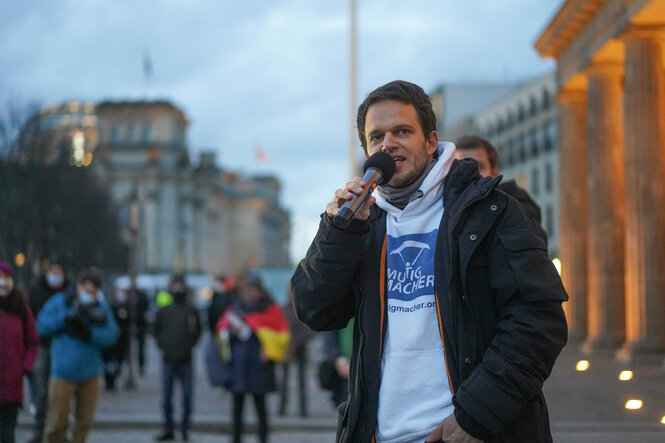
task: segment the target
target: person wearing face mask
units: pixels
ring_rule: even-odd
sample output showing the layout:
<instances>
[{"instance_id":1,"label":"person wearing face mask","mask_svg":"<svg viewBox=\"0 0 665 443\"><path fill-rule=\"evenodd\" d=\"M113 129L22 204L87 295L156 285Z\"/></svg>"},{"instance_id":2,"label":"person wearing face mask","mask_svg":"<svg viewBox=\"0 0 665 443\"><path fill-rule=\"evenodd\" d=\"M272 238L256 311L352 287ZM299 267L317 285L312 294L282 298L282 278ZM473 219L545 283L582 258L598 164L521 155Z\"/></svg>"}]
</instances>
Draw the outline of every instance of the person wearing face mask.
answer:
<instances>
[{"instance_id":1,"label":"person wearing face mask","mask_svg":"<svg viewBox=\"0 0 665 443\"><path fill-rule=\"evenodd\" d=\"M104 363L104 377L105 389L108 391L114 391L116 386L116 379L120 374L124 363L128 356L128 351L130 343L130 309L127 290L123 288L116 288L112 299L109 300L116 324L118 325L119 333L119 337L114 345L103 350L102 355Z\"/></svg>"},{"instance_id":2,"label":"person wearing face mask","mask_svg":"<svg viewBox=\"0 0 665 443\"><path fill-rule=\"evenodd\" d=\"M51 339L51 359L50 378L48 388L48 403L44 441L48 443L63 442L71 400L75 399L75 419L72 439L74 443L85 442L94 418L99 389L99 375L102 364L102 349L112 346L118 338L118 329L109 306L101 293L102 275L97 269L92 268L82 271L78 276L75 288L55 294L44 305L37 318L37 327L39 335Z\"/></svg>"},{"instance_id":3,"label":"person wearing face mask","mask_svg":"<svg viewBox=\"0 0 665 443\"><path fill-rule=\"evenodd\" d=\"M174 439L175 424L173 418L173 408L172 404L173 388L175 379L179 380L183 394L182 420L180 428L183 441L188 441L192 403L193 383L192 351L196 344L201 333L201 325L197 309L188 300L188 290L183 276L173 276L168 290L173 298L173 303L161 308L157 311L154 323L154 335L158 346L162 353L163 366L162 377L162 393L164 421L163 432L154 438L158 441L168 441Z\"/></svg>"},{"instance_id":4,"label":"person wearing face mask","mask_svg":"<svg viewBox=\"0 0 665 443\"><path fill-rule=\"evenodd\" d=\"M46 337L40 337L40 345L33 371L30 377L30 384L31 402L35 409L35 419L33 431L33 438L28 442L37 443L42 441L46 414L48 383L50 368L50 339ZM63 266L56 262L52 262L44 274L30 292L29 300L33 315L37 316L46 302L54 295L65 290L70 285Z\"/></svg>"},{"instance_id":5,"label":"person wearing face mask","mask_svg":"<svg viewBox=\"0 0 665 443\"><path fill-rule=\"evenodd\" d=\"M15 287L13 270L7 262L0 262L0 443L13 443L15 439L15 430L18 411L23 399L23 389L22 376L31 372L38 348L38 338L33 316L24 294Z\"/></svg>"},{"instance_id":6,"label":"person wearing face mask","mask_svg":"<svg viewBox=\"0 0 665 443\"><path fill-rule=\"evenodd\" d=\"M228 373L224 387L233 394L233 443L240 443L243 431L243 409L245 394L252 394L259 422L258 430L259 442L266 443L268 436L268 421L264 395L277 389L273 364L284 361L290 338L289 324L280 307L271 298L265 289L259 276L251 272L244 275L239 288L239 298L223 314L216 327L216 333L219 341L222 360L226 362L224 371Z\"/></svg>"}]
</instances>

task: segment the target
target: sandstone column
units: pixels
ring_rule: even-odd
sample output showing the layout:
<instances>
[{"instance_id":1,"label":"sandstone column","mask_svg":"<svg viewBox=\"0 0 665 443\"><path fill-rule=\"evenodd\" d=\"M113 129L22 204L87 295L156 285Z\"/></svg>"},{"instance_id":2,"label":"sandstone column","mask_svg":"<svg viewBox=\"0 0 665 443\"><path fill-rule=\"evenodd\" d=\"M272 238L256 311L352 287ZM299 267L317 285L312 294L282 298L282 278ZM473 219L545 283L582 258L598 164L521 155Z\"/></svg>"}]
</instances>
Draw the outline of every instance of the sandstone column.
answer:
<instances>
[{"instance_id":1,"label":"sandstone column","mask_svg":"<svg viewBox=\"0 0 665 443\"><path fill-rule=\"evenodd\" d=\"M559 257L561 261L561 277L570 298L569 302L564 304L569 330L569 342L573 343L582 341L587 336L587 281L588 277L587 268L587 144L586 91L580 88L563 87L556 97L560 110L559 133L560 147L559 151L560 203L560 216Z\"/></svg>"},{"instance_id":2,"label":"sandstone column","mask_svg":"<svg viewBox=\"0 0 665 443\"><path fill-rule=\"evenodd\" d=\"M624 291L624 219L625 205L622 105L622 65L618 63L592 63L586 70L588 77L587 133L588 161L588 225L589 229L588 258L588 321L589 335L583 348L586 352L614 350L622 344L625 336Z\"/></svg>"},{"instance_id":3,"label":"sandstone column","mask_svg":"<svg viewBox=\"0 0 665 443\"><path fill-rule=\"evenodd\" d=\"M619 356L625 360L643 356L662 356L665 349L665 83L663 67L663 46L665 34L665 27L637 27L628 30L623 38L626 46L625 75L625 156L626 198L626 280L627 342Z\"/></svg>"}]
</instances>

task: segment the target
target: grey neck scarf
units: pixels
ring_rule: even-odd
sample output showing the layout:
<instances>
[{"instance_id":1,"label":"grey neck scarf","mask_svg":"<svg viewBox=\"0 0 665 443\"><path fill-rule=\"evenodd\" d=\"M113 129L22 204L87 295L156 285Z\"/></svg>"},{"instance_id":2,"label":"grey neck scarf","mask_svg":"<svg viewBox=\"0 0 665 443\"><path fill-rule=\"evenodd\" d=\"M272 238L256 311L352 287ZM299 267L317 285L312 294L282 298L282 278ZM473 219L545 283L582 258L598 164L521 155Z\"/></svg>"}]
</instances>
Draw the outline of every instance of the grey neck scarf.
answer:
<instances>
[{"instance_id":1,"label":"grey neck scarf","mask_svg":"<svg viewBox=\"0 0 665 443\"><path fill-rule=\"evenodd\" d=\"M437 161L438 155L428 163L420 176L412 183L404 187L392 187L387 185L379 186L377 188L378 192L385 198L387 202L401 210L403 210L410 202L422 197L423 193L419 189L425 179Z\"/></svg>"}]
</instances>

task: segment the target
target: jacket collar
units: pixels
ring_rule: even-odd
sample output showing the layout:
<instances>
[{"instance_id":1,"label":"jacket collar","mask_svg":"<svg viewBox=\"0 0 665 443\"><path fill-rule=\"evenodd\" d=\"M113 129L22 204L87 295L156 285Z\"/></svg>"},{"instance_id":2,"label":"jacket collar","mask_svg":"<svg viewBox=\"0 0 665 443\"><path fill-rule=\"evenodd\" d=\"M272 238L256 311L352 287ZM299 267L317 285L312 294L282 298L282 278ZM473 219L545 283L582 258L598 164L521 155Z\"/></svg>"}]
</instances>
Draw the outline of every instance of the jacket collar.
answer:
<instances>
[{"instance_id":1,"label":"jacket collar","mask_svg":"<svg viewBox=\"0 0 665 443\"><path fill-rule=\"evenodd\" d=\"M494 178L490 177L481 177L478 171L478 165L476 160L468 158L458 160L454 160L449 173L444 182L444 206L446 211L450 211L450 216L456 215L460 211L469 203L481 197L497 186L503 178L501 175Z\"/></svg>"}]
</instances>

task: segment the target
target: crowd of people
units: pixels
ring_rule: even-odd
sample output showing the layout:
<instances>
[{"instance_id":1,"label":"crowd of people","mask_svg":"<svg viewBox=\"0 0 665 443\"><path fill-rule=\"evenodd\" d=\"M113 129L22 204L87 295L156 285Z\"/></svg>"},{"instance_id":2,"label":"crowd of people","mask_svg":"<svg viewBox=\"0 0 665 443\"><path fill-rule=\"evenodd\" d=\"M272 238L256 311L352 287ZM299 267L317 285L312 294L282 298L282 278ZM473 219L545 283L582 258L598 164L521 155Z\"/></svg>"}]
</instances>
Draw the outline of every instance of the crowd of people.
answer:
<instances>
[{"instance_id":1,"label":"crowd of people","mask_svg":"<svg viewBox=\"0 0 665 443\"><path fill-rule=\"evenodd\" d=\"M160 367L162 428L155 437L155 441L189 440L194 388L193 355L202 335L207 331L218 364L214 369L224 382L212 383L230 392L233 423L232 441L240 443L243 433L244 397L252 397L259 420L259 441L268 441L269 425L265 397L267 393L280 390L280 414L284 415L288 399L288 376L291 363L297 366L299 382L299 414L307 416L307 398L304 368L307 343L314 334L296 320L290 303L279 306L265 288L259 275L253 272L215 278L209 305L202 311L193 303L192 292L182 275L173 275L167 288L151 296L137 286L136 279L131 277L129 287L115 287L104 280L104 275L95 268L84 269L73 277L60 263L51 263L35 284L23 291L15 280L15 270L8 262L0 262L0 443L14 442L18 413L22 407L33 416L32 442L85 442L92 427L100 390L105 389L111 396L121 386L127 389L136 388L147 367L146 336L150 331L161 355ZM182 390L181 417L174 417L173 398L176 385ZM28 398L23 399L24 383L27 387ZM138 378L132 373L138 367Z\"/></svg>"}]
</instances>

